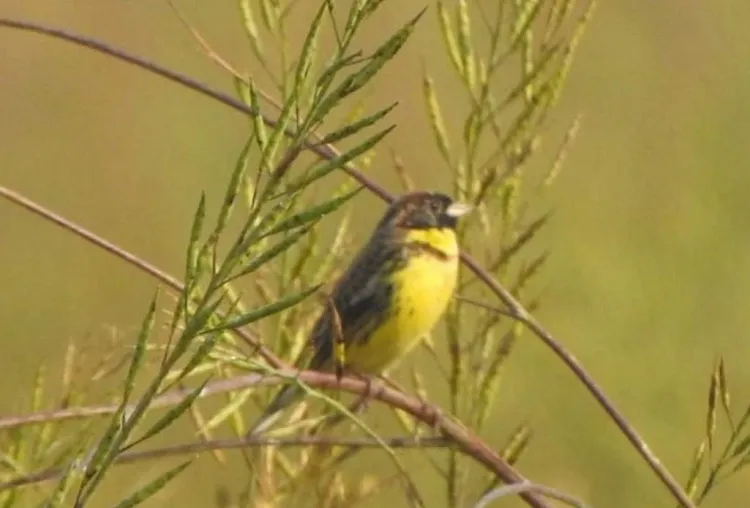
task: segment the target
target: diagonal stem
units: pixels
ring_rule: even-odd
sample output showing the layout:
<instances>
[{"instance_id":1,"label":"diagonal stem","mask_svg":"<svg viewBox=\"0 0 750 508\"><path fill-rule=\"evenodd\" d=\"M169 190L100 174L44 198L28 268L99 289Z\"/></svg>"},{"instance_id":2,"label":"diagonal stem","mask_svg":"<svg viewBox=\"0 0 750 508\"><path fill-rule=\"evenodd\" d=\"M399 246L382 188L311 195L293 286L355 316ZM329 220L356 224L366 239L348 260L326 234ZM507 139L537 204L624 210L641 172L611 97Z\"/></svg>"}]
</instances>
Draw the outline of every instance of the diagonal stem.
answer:
<instances>
[{"instance_id":1,"label":"diagonal stem","mask_svg":"<svg viewBox=\"0 0 750 508\"><path fill-rule=\"evenodd\" d=\"M530 315L523 306L471 257L463 252L461 258L463 262L510 310L523 323L554 352L584 385L670 492L683 508L694 508L696 507L677 481L661 463L638 433L627 421L583 367L543 326ZM71 33L64 30L45 26L37 23L0 18L0 25L21 30L29 31L67 41L114 57L156 74L212 98L245 114L260 115L265 125L276 126L276 121L260 112L254 111L243 103L222 92L213 89L187 76L169 70L159 65L92 38ZM347 164L341 168L374 194L391 203L395 198L382 187L364 175L352 164ZM310 140L305 143L305 148L325 159L331 159L338 153L333 146ZM292 131L287 130L287 135L295 135Z\"/></svg>"}]
</instances>

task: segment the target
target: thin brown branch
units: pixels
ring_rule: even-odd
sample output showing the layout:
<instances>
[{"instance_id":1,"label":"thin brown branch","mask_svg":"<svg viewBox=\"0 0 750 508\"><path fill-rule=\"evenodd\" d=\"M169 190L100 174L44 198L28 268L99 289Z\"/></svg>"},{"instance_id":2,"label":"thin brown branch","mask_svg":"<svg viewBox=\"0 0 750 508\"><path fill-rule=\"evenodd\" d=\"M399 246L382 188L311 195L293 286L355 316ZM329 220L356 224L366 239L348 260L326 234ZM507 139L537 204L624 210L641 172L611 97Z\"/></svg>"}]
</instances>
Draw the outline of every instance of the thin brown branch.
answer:
<instances>
[{"instance_id":1,"label":"thin brown branch","mask_svg":"<svg viewBox=\"0 0 750 508\"><path fill-rule=\"evenodd\" d=\"M13 203L73 233L81 238L119 258L145 272L177 292L181 292L185 289L182 282L132 253L52 211L29 199L17 192L0 185L0 196ZM286 366L275 355L258 341L257 337L252 336L248 329L238 329L231 330L272 366L277 368Z\"/></svg>"},{"instance_id":2,"label":"thin brown branch","mask_svg":"<svg viewBox=\"0 0 750 508\"><path fill-rule=\"evenodd\" d=\"M124 452L115 459L116 464L127 464L171 456L202 453L220 450L242 449L252 447L274 447L283 448L306 447L329 447L333 446L357 449L369 449L382 448L382 442L369 438L333 438L327 437L305 436L286 438L279 438L256 436L250 436L243 439L215 439L169 446L149 450ZM410 449L443 448L455 445L451 440L441 437L404 437L381 438L390 448ZM60 478L65 472L65 468L49 468L44 470L19 476L0 483L0 491L8 489L22 487L41 482Z\"/></svg>"},{"instance_id":3,"label":"thin brown branch","mask_svg":"<svg viewBox=\"0 0 750 508\"><path fill-rule=\"evenodd\" d=\"M521 321L551 349L584 385L678 502L684 508L696 508L677 481L661 463L638 433L628 422L580 364L524 307L469 255L464 252L460 255L462 261L510 310L515 317ZM157 64L135 56L97 40L58 29L31 22L0 18L0 25L21 30L29 31L67 41L108 55L129 63L212 98L245 114L259 114L265 124L272 127L276 126L275 120L258 112L254 112L246 105L226 94L215 90L189 77L169 70ZM395 198L382 187L364 175L353 164L347 164L341 168L374 194L390 203ZM338 154L333 146L314 142L310 139L304 147L321 157L329 160ZM286 135L294 136L294 132L287 130Z\"/></svg>"},{"instance_id":4,"label":"thin brown branch","mask_svg":"<svg viewBox=\"0 0 750 508\"><path fill-rule=\"evenodd\" d=\"M296 371L292 369L286 369L277 376L267 376L255 374L228 379L207 384L201 397L206 393L215 393L222 391L245 389L263 384L279 384L282 380L296 378L311 388L318 389L340 390L374 399L405 412L437 431L455 444L457 448L503 479L507 483L519 483L528 481L486 444L468 429L459 423L441 415L433 408L421 400L379 383L348 376L337 379L336 374L313 371ZM116 406L100 406L89 408L79 408L79 414L95 415L110 414L116 410ZM538 508L551 508L540 496L533 493L523 493L522 496L528 505ZM177 390L154 400L150 407L166 404L163 398L168 397L170 401L180 400L180 395L185 393L181 390ZM1 483L0 489L12 487ZM28 423L33 419L20 417Z\"/></svg>"}]
</instances>

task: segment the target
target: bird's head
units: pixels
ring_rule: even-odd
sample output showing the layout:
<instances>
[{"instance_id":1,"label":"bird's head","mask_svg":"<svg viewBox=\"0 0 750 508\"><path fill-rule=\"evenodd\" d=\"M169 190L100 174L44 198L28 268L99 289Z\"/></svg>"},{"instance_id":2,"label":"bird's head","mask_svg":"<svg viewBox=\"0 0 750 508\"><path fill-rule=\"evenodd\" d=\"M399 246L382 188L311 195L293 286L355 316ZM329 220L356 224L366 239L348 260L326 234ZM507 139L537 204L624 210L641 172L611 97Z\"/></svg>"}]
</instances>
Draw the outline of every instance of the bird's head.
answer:
<instances>
[{"instance_id":1,"label":"bird's head","mask_svg":"<svg viewBox=\"0 0 750 508\"><path fill-rule=\"evenodd\" d=\"M420 191L405 194L392 203L381 222L381 225L390 225L397 228L408 229L428 229L435 228L442 229L446 228L455 229L458 219L473 209L471 205L455 202L448 196L440 193Z\"/></svg>"}]
</instances>

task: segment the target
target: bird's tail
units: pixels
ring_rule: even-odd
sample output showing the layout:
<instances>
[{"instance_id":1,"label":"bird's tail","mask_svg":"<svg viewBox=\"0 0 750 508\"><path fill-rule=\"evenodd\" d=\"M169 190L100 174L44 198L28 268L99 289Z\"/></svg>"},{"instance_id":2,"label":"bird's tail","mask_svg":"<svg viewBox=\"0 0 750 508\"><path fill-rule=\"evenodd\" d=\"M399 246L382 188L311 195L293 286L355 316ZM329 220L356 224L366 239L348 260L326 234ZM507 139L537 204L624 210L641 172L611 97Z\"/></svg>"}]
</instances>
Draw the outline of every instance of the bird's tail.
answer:
<instances>
[{"instance_id":1,"label":"bird's tail","mask_svg":"<svg viewBox=\"0 0 750 508\"><path fill-rule=\"evenodd\" d=\"M251 428L246 435L251 436L263 433L281 416L281 411L287 407L297 398L302 394L302 389L296 384L290 384L283 387L273 399L261 416Z\"/></svg>"}]
</instances>

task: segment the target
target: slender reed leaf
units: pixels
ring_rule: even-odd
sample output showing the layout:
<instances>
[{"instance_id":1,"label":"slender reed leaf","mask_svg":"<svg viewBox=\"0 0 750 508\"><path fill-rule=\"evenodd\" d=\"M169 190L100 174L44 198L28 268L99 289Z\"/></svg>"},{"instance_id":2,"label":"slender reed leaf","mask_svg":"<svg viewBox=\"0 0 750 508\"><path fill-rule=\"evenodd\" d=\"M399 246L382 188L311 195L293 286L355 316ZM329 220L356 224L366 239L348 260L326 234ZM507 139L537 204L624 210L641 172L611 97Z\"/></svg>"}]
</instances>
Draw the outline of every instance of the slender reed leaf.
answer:
<instances>
[{"instance_id":1,"label":"slender reed leaf","mask_svg":"<svg viewBox=\"0 0 750 508\"><path fill-rule=\"evenodd\" d=\"M187 411L196 399L200 396L204 389L206 384L210 378L206 378L199 386L192 390L181 400L176 405L172 406L153 424L145 431L143 435L136 439L131 443L129 443L125 449L130 449L156 435L160 433Z\"/></svg>"},{"instance_id":2,"label":"slender reed leaf","mask_svg":"<svg viewBox=\"0 0 750 508\"><path fill-rule=\"evenodd\" d=\"M129 403L130 396L134 388L136 376L142 367L149 338L152 332L155 322L156 305L158 297L158 291L154 296L148 309L135 344L132 356L124 384L122 400L122 405L125 406Z\"/></svg>"},{"instance_id":3,"label":"slender reed leaf","mask_svg":"<svg viewBox=\"0 0 750 508\"><path fill-rule=\"evenodd\" d=\"M356 189L343 195L312 207L304 211L292 215L284 219L270 230L264 233L263 237L269 236L281 233L297 228L305 226L311 222L317 221L336 210L360 192L364 187L357 187Z\"/></svg>"},{"instance_id":4,"label":"slender reed leaf","mask_svg":"<svg viewBox=\"0 0 750 508\"><path fill-rule=\"evenodd\" d=\"M394 103L373 114L345 126L325 136L320 142L321 145L336 143L357 133L363 129L372 125L386 116L392 109L396 107L397 103Z\"/></svg>"},{"instance_id":5,"label":"slender reed leaf","mask_svg":"<svg viewBox=\"0 0 750 508\"><path fill-rule=\"evenodd\" d=\"M167 483L173 479L190 465L192 461L185 461L177 466L173 467L144 486L117 504L115 508L130 508L139 505L160 491Z\"/></svg>"},{"instance_id":6,"label":"slender reed leaf","mask_svg":"<svg viewBox=\"0 0 750 508\"><path fill-rule=\"evenodd\" d=\"M322 284L318 284L297 293L285 296L275 302L253 310L239 317L229 320L223 324L205 331L204 333L211 333L223 330L241 327L264 318L270 315L275 314L298 303L320 288Z\"/></svg>"}]
</instances>

